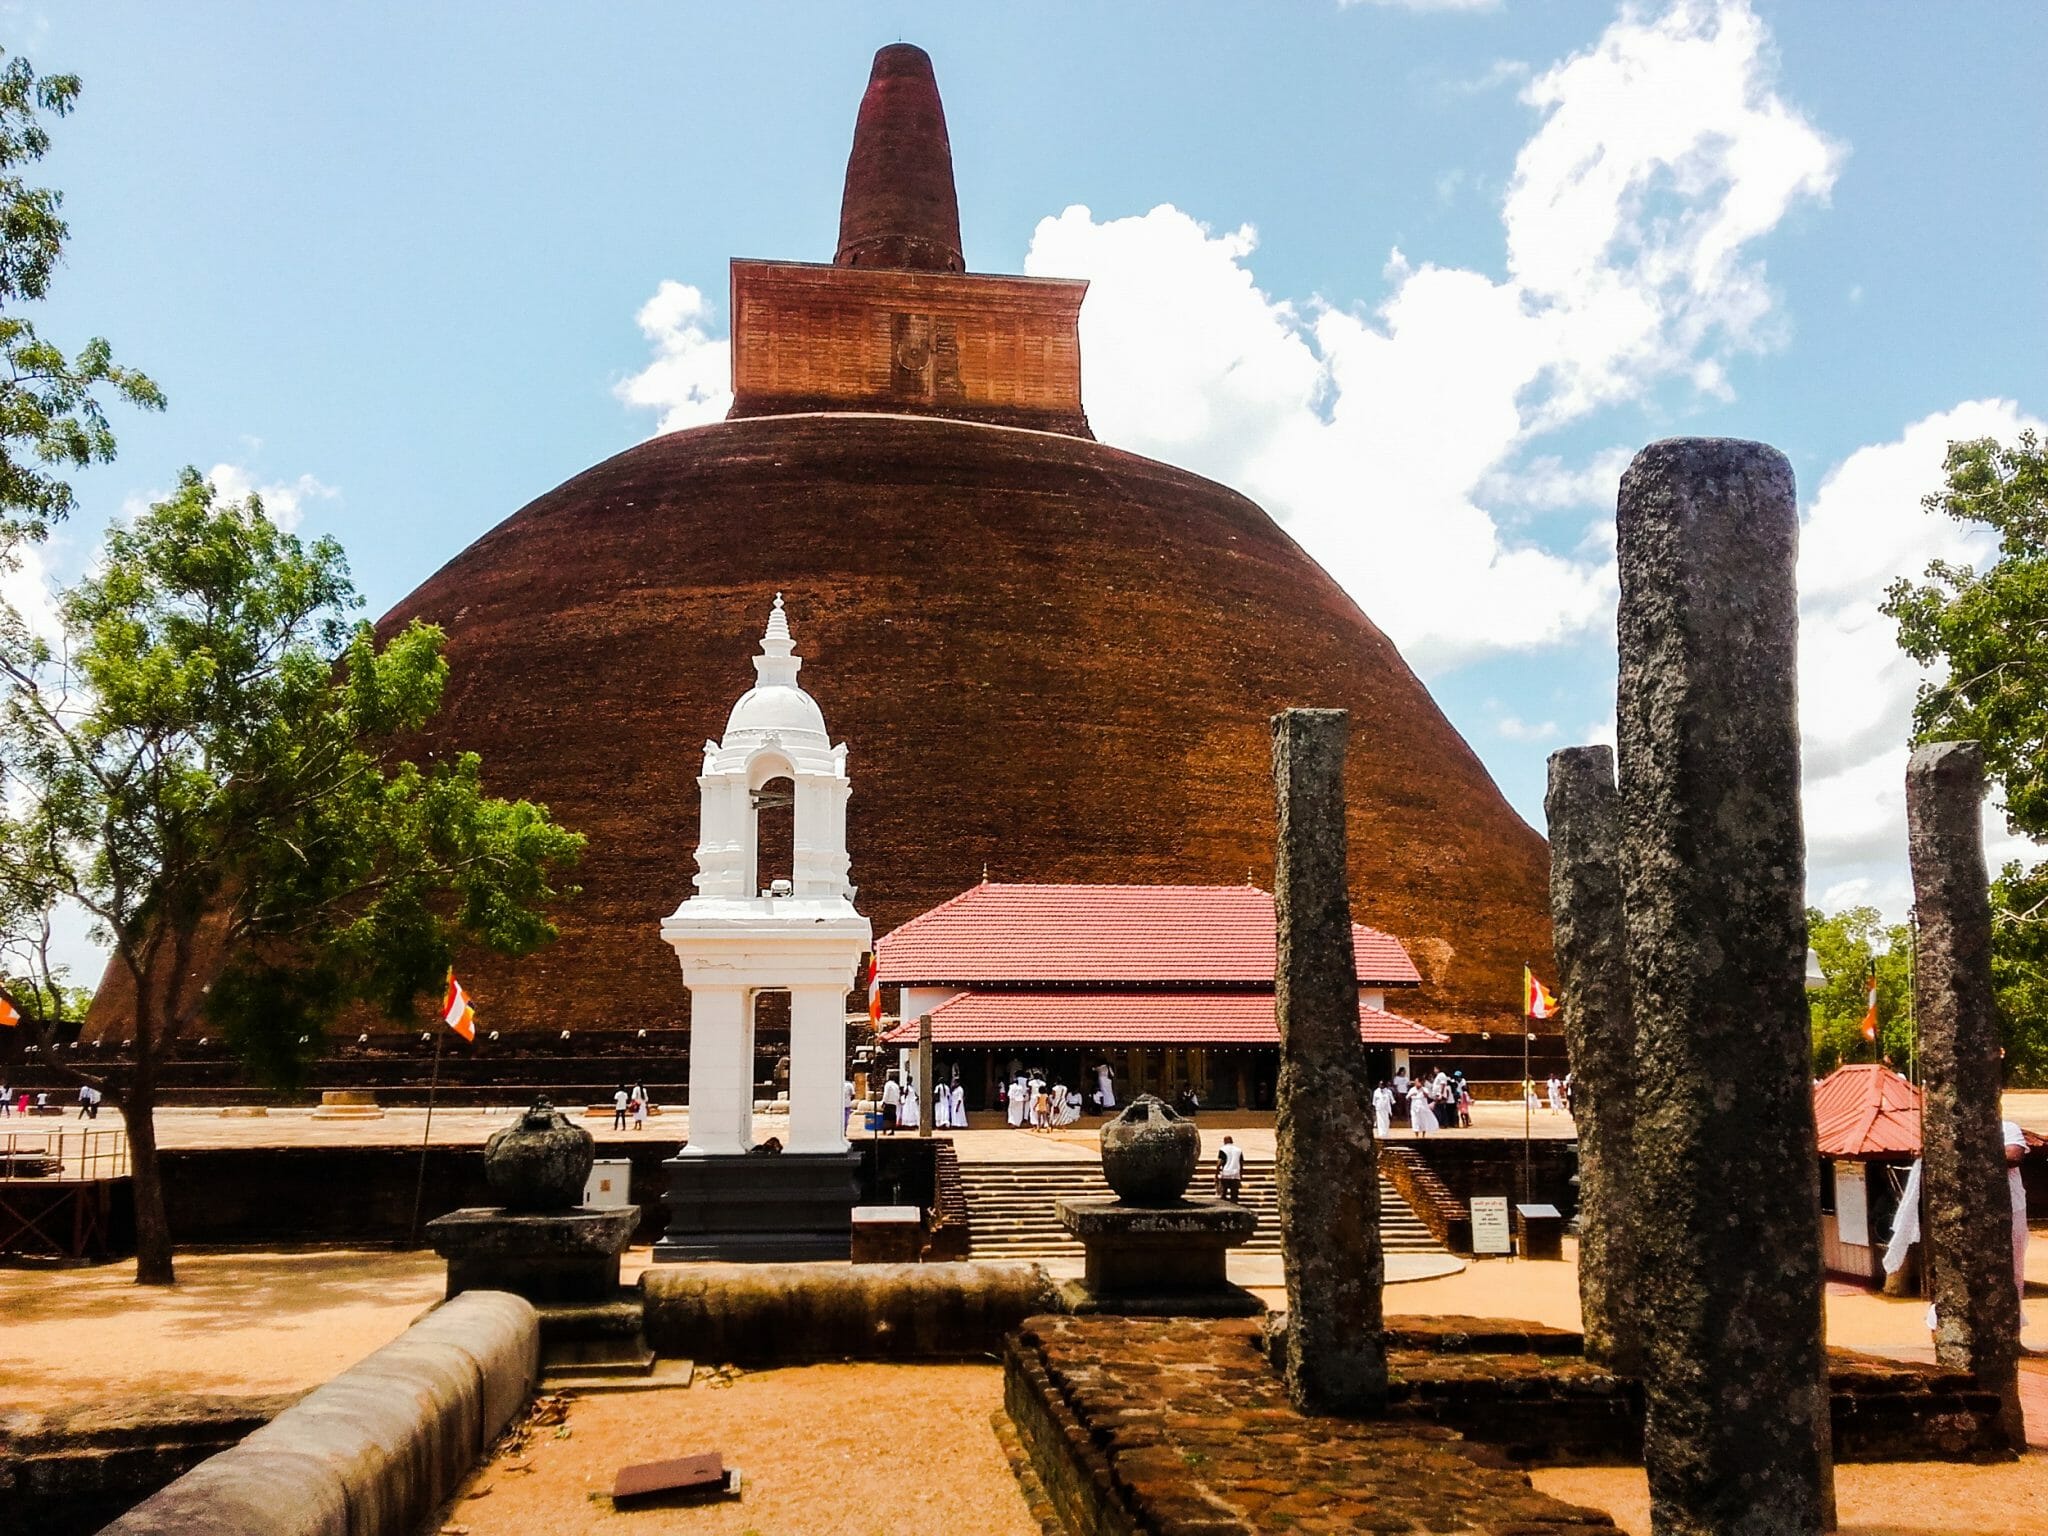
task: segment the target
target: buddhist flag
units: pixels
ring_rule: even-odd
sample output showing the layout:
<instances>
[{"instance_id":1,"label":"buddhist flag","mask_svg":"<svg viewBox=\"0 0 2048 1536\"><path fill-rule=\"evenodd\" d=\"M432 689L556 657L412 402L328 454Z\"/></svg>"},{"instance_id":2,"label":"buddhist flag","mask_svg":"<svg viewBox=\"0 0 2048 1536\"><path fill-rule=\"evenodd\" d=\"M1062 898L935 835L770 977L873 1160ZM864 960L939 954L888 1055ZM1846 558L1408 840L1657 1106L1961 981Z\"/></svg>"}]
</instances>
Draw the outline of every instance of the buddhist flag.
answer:
<instances>
[{"instance_id":1,"label":"buddhist flag","mask_svg":"<svg viewBox=\"0 0 2048 1536\"><path fill-rule=\"evenodd\" d=\"M450 967L447 977L447 988L443 1009L444 1020L451 1029L472 1044L475 1036L475 1015L473 1007Z\"/></svg>"},{"instance_id":2,"label":"buddhist flag","mask_svg":"<svg viewBox=\"0 0 2048 1536\"><path fill-rule=\"evenodd\" d=\"M879 980L879 956L878 951L870 956L868 988L868 1011L871 1027L879 1031L882 1019L882 1007L881 988Z\"/></svg>"},{"instance_id":3,"label":"buddhist flag","mask_svg":"<svg viewBox=\"0 0 2048 1536\"><path fill-rule=\"evenodd\" d=\"M0 1027L11 1028L17 1027L20 1021L20 1015L10 999L0 993Z\"/></svg>"},{"instance_id":4,"label":"buddhist flag","mask_svg":"<svg viewBox=\"0 0 2048 1536\"><path fill-rule=\"evenodd\" d=\"M1867 1010L1862 1023L1862 1033L1865 1040L1875 1043L1878 1037L1878 984L1873 966L1869 976L1867 995Z\"/></svg>"},{"instance_id":5,"label":"buddhist flag","mask_svg":"<svg viewBox=\"0 0 2048 1536\"><path fill-rule=\"evenodd\" d=\"M1525 965L1525 1016L1534 1019L1550 1018L1556 1011L1557 1005L1555 998Z\"/></svg>"}]
</instances>

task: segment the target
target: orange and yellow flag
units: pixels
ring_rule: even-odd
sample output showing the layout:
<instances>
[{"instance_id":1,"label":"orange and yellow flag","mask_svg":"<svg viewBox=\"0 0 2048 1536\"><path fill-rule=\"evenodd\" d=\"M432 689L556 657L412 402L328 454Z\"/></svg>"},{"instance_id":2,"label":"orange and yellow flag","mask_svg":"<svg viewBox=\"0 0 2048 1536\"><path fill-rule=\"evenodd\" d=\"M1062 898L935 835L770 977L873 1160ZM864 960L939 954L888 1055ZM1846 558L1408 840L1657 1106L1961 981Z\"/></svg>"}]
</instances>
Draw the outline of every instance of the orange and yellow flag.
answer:
<instances>
[{"instance_id":1,"label":"orange and yellow flag","mask_svg":"<svg viewBox=\"0 0 2048 1536\"><path fill-rule=\"evenodd\" d=\"M444 1020L451 1029L466 1040L473 1043L475 1036L475 1011L450 967L447 977L447 987L443 1009Z\"/></svg>"},{"instance_id":2,"label":"orange and yellow flag","mask_svg":"<svg viewBox=\"0 0 2048 1536\"><path fill-rule=\"evenodd\" d=\"M1525 965L1524 980L1524 1002L1525 1016L1537 1019L1552 1017L1557 1009L1556 999Z\"/></svg>"}]
</instances>

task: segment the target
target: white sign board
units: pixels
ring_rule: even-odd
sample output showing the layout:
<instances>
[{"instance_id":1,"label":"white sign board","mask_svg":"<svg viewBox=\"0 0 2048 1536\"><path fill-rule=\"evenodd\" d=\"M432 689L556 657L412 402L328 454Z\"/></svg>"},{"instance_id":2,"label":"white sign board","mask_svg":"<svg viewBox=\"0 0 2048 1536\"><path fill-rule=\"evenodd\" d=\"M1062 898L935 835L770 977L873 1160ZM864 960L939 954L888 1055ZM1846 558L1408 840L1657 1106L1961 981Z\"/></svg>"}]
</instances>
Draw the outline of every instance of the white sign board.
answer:
<instances>
[{"instance_id":1,"label":"white sign board","mask_svg":"<svg viewBox=\"0 0 2048 1536\"><path fill-rule=\"evenodd\" d=\"M1837 1237L1842 1244L1868 1246L1870 1242L1867 1173L1865 1165L1861 1161L1837 1160L1834 1164Z\"/></svg>"},{"instance_id":2,"label":"white sign board","mask_svg":"<svg viewBox=\"0 0 2048 1536\"><path fill-rule=\"evenodd\" d=\"M1509 1202L1506 1196L1492 1197L1474 1197L1469 1201L1473 1253L1478 1254L1507 1254L1513 1252L1509 1216Z\"/></svg>"}]
</instances>

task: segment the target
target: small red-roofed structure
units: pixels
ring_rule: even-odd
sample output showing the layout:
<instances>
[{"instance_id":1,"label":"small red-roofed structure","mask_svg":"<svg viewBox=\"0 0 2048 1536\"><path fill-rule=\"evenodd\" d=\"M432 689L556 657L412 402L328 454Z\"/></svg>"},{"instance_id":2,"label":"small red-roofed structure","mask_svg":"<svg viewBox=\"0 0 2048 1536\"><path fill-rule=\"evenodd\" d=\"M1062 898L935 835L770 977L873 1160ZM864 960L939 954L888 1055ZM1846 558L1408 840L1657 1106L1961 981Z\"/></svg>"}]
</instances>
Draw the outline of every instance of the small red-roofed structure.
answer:
<instances>
[{"instance_id":1,"label":"small red-roofed structure","mask_svg":"<svg viewBox=\"0 0 2048 1536\"><path fill-rule=\"evenodd\" d=\"M1109 1062L1119 1100L1142 1091L1176 1099L1185 1089L1211 1107L1270 1107L1277 1068L1278 1033L1275 1009L1276 917L1272 894L1252 886L998 884L983 882L900 926L877 944L880 982L896 990L898 1022L884 1031L883 1044L906 1048L916 1043L919 1017L930 1016L943 1081L955 1070L979 1103L988 1104L1017 1070L1042 1070L1082 1090L1097 1085L1100 1063ZM1423 980L1399 940L1374 928L1353 924L1361 1035L1382 1074L1409 1067L1411 1053L1443 1048L1450 1037L1386 1008L1388 993L1418 990Z\"/></svg>"},{"instance_id":2,"label":"small red-roofed structure","mask_svg":"<svg viewBox=\"0 0 2048 1536\"><path fill-rule=\"evenodd\" d=\"M1873 1285L1883 1282L1881 1260L1909 1168L1921 1153L1921 1097L1919 1088L1887 1065L1865 1063L1842 1066L1813 1088L1823 1203L1823 1251L1829 1273Z\"/></svg>"},{"instance_id":3,"label":"small red-roofed structure","mask_svg":"<svg viewBox=\"0 0 2048 1536\"><path fill-rule=\"evenodd\" d=\"M1813 1088L1819 1152L1829 1158L1890 1158L1902 1155L1909 1161L1919 1155L1921 1140L1921 1096L1918 1088L1890 1067L1874 1063L1844 1065Z\"/></svg>"}]
</instances>

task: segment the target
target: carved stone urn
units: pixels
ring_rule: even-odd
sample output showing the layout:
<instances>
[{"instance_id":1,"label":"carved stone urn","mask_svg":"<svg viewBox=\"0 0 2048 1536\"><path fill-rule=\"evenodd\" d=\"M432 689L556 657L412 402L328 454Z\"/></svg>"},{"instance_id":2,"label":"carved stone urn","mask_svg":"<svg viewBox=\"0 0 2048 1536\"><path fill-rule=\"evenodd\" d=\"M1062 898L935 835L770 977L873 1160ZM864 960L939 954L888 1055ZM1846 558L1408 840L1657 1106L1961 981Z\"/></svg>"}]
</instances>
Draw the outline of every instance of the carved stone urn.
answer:
<instances>
[{"instance_id":1,"label":"carved stone urn","mask_svg":"<svg viewBox=\"0 0 2048 1536\"><path fill-rule=\"evenodd\" d=\"M1179 1201L1196 1172L1200 1157L1200 1135L1195 1123L1181 1117L1157 1097L1147 1094L1138 1096L1118 1116L1103 1126L1100 1133L1102 1167L1106 1182L1124 1204L1140 1206L1170 1206Z\"/></svg>"},{"instance_id":2,"label":"carved stone urn","mask_svg":"<svg viewBox=\"0 0 2048 1536\"><path fill-rule=\"evenodd\" d=\"M506 1210L521 1213L543 1213L564 1211L579 1207L594 1162L595 1146L591 1133L571 1123L542 1096L515 1124L492 1133L484 1147L486 1180Z\"/></svg>"}]
</instances>

